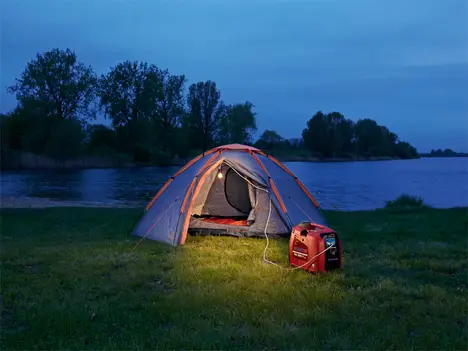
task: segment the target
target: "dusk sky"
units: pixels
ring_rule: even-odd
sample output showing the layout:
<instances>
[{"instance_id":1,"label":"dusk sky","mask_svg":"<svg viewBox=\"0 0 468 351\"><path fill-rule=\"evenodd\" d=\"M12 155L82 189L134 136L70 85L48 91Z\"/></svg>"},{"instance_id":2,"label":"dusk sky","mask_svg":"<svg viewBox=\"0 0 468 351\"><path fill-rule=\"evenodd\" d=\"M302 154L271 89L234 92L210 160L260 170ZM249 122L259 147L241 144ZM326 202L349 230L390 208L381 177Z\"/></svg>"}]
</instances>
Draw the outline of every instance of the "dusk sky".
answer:
<instances>
[{"instance_id":1,"label":"dusk sky","mask_svg":"<svg viewBox=\"0 0 468 351\"><path fill-rule=\"evenodd\" d=\"M250 101L256 106L259 135L265 128L277 130L284 137L299 137L308 119L318 110L325 112L338 111L356 121L360 118L372 118L414 145L421 153L435 147L468 151L468 1L434 0L282 0L204 0L200 1L124 0L53 1L45 0L2 0L0 5L1 33L1 113L14 109L17 100L4 90L20 75L26 63L38 53L54 48L74 49L80 60L92 66L98 74L107 72L110 67L124 60L140 60L155 64L176 74L185 74L189 84L202 80L215 80L226 103Z\"/></svg>"}]
</instances>

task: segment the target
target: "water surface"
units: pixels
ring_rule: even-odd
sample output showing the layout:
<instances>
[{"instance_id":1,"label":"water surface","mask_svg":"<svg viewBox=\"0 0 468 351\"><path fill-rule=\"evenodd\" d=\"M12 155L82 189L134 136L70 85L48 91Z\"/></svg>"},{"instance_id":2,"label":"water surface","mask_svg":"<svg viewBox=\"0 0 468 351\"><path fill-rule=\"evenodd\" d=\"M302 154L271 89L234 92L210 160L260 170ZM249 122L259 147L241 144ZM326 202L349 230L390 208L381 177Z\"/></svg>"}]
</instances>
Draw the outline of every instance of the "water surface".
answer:
<instances>
[{"instance_id":1,"label":"water surface","mask_svg":"<svg viewBox=\"0 0 468 351\"><path fill-rule=\"evenodd\" d=\"M468 158L422 158L424 159L366 162L308 163L298 162L284 163L295 174L316 197L324 209L362 210L382 207L386 200L391 200L403 193L419 196L434 207L445 208L459 206L468 206ZM101 204L135 204L143 207L171 175L177 171L180 167L149 167L145 168L23 171L3 171L1 177L2 197L25 197L67 201L90 202Z\"/></svg>"}]
</instances>

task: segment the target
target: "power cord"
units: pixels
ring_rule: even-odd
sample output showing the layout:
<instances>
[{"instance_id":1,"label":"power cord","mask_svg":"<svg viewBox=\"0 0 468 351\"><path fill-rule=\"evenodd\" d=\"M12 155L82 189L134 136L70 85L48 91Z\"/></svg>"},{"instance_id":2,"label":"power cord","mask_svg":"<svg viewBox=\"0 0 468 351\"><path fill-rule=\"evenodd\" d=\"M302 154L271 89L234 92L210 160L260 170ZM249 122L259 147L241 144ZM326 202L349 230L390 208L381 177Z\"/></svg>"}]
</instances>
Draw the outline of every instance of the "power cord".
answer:
<instances>
[{"instance_id":1,"label":"power cord","mask_svg":"<svg viewBox=\"0 0 468 351\"><path fill-rule=\"evenodd\" d=\"M267 233L267 228L271 213L271 197L270 199L269 213L268 217L264 232L265 236L267 242L263 253L263 259L266 263L274 265L280 268L288 271L292 271L298 269L299 269L309 264L312 264L312 261L329 250L335 246L334 244L329 246L329 247L312 257L311 259L300 266L293 267L293 268L289 267L287 268L267 259L266 254L269 244L269 239Z\"/></svg>"},{"instance_id":2,"label":"power cord","mask_svg":"<svg viewBox=\"0 0 468 351\"><path fill-rule=\"evenodd\" d=\"M290 271L296 270L302 268L307 265L312 263L312 261L332 248L336 245L331 245L327 248L314 256L309 260L305 263L300 266L297 266L293 268L289 267L284 267L274 262L269 260L266 255L269 245L269 238L267 234L267 230L268 226L271 216L272 203L271 194L268 190L259 187L255 185L249 180L238 172L232 165L225 161L239 176L254 187L267 193L269 197L269 211L264 231L264 233L266 240L266 244L265 248L263 252L263 260L267 263L273 265L285 270ZM293 203L297 205L299 208L309 219L312 223L312 220L308 214L289 196Z\"/></svg>"}]
</instances>

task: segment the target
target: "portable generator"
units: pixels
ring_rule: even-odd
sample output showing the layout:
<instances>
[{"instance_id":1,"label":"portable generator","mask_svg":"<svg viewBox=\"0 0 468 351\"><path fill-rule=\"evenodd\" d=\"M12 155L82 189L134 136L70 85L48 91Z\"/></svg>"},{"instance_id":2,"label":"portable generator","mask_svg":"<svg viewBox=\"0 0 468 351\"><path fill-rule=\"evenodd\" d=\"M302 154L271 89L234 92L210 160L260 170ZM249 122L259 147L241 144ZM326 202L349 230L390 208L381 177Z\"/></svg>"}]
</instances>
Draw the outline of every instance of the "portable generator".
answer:
<instances>
[{"instance_id":1,"label":"portable generator","mask_svg":"<svg viewBox=\"0 0 468 351\"><path fill-rule=\"evenodd\" d=\"M289 248L289 261L292 266L303 269L311 273L326 272L342 268L342 252L341 243L336 232L329 228L318 224L307 222L303 222L293 227L290 239Z\"/></svg>"}]
</instances>

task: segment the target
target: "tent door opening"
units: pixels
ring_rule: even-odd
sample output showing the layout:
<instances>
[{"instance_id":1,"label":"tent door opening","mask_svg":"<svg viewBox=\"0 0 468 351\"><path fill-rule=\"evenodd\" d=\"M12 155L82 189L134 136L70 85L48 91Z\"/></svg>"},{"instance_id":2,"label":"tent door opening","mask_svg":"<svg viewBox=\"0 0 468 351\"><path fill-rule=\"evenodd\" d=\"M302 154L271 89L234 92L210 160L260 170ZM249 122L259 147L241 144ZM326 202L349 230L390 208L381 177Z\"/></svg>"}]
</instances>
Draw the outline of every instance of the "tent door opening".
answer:
<instances>
[{"instance_id":1,"label":"tent door opening","mask_svg":"<svg viewBox=\"0 0 468 351\"><path fill-rule=\"evenodd\" d=\"M249 183L227 164L223 163L215 170L211 174L207 175L194 202L191 215L199 221L203 221L212 225L248 226L254 223L255 197L255 189Z\"/></svg>"}]
</instances>

